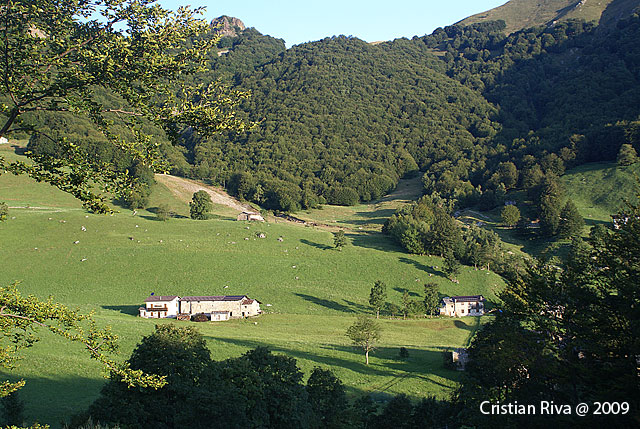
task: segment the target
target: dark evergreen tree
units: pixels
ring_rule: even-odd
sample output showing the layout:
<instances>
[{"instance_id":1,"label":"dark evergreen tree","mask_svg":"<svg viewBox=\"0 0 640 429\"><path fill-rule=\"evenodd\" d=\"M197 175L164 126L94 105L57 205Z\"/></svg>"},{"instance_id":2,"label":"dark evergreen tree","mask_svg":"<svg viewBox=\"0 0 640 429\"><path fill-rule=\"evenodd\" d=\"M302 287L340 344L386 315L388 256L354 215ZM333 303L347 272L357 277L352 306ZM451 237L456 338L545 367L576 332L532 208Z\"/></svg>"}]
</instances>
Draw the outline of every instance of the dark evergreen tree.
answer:
<instances>
[{"instance_id":1,"label":"dark evergreen tree","mask_svg":"<svg viewBox=\"0 0 640 429\"><path fill-rule=\"evenodd\" d=\"M560 222L558 230L559 236L565 238L575 237L580 235L584 227L585 223L583 218L572 200L568 200L560 213Z\"/></svg>"},{"instance_id":2,"label":"dark evergreen tree","mask_svg":"<svg viewBox=\"0 0 640 429\"><path fill-rule=\"evenodd\" d=\"M342 250L342 249L347 243L347 239L345 235L344 230L340 230L334 233L334 247L338 250Z\"/></svg>"},{"instance_id":3,"label":"dark evergreen tree","mask_svg":"<svg viewBox=\"0 0 640 429\"><path fill-rule=\"evenodd\" d=\"M454 255L452 250L445 252L443 271L449 279L454 280L459 272L460 268L460 264Z\"/></svg>"},{"instance_id":4,"label":"dark evergreen tree","mask_svg":"<svg viewBox=\"0 0 640 429\"><path fill-rule=\"evenodd\" d=\"M387 297L386 289L386 285L381 281L377 280L371 290L369 298L369 303L376 313L376 318L379 318L379 314L380 310L384 305Z\"/></svg>"},{"instance_id":5,"label":"dark evergreen tree","mask_svg":"<svg viewBox=\"0 0 640 429\"><path fill-rule=\"evenodd\" d=\"M424 290L425 296L423 301L424 309L427 315L431 316L439 314L440 303L439 288L436 283L428 283L424 285Z\"/></svg>"},{"instance_id":6,"label":"dark evergreen tree","mask_svg":"<svg viewBox=\"0 0 640 429\"><path fill-rule=\"evenodd\" d=\"M555 176L547 176L540 190L539 199L539 208L540 224L543 234L550 236L554 235L557 233L560 222L562 191L558 182Z\"/></svg>"},{"instance_id":7,"label":"dark evergreen tree","mask_svg":"<svg viewBox=\"0 0 640 429\"><path fill-rule=\"evenodd\" d=\"M411 312L412 308L412 302L409 294L407 290L403 290L402 301L402 305L401 307L403 315L403 319L406 319L407 315Z\"/></svg>"}]
</instances>

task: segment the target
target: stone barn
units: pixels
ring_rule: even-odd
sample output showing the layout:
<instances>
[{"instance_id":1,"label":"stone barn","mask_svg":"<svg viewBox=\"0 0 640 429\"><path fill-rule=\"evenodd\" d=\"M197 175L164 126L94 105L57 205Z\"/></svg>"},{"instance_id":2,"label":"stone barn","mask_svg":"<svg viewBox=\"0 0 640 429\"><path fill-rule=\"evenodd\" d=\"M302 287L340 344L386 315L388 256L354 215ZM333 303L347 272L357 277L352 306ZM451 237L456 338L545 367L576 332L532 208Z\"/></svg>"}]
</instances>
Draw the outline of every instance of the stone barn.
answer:
<instances>
[{"instance_id":1,"label":"stone barn","mask_svg":"<svg viewBox=\"0 0 640 429\"><path fill-rule=\"evenodd\" d=\"M259 221L264 222L264 218L259 213L251 212L242 212L237 216L237 220L240 221Z\"/></svg>"},{"instance_id":2,"label":"stone barn","mask_svg":"<svg viewBox=\"0 0 640 429\"><path fill-rule=\"evenodd\" d=\"M188 296L180 298L180 313L194 314L199 313L211 314L217 312L228 312L228 318L239 318L255 316L261 313L259 301L249 298L245 295L239 296Z\"/></svg>"}]
</instances>

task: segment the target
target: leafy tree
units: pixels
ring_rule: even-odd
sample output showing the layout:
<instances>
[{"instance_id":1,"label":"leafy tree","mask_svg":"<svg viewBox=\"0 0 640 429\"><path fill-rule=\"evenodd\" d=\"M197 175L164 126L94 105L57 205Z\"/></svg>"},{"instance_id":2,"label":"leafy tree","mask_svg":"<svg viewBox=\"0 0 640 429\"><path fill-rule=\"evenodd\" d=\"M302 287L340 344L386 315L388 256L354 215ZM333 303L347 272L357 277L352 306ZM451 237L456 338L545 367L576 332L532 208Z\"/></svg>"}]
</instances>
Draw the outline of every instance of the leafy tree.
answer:
<instances>
[{"instance_id":1,"label":"leafy tree","mask_svg":"<svg viewBox=\"0 0 640 429\"><path fill-rule=\"evenodd\" d=\"M25 132L53 140L60 149L55 156L32 154L32 163L0 161L1 168L17 174L26 174L39 181L45 181L77 197L89 208L98 212L109 211L104 195L94 189L109 191L122 198L136 185L133 178L110 162L104 162L62 136L50 135L34 117L44 111L66 118L82 117L92 123L105 151L119 154L118 158L131 158L155 169L161 169L156 144L143 129L149 122L164 130L169 138L177 142L183 129L192 125L204 135L231 128L240 129L243 124L235 117L234 107L246 95L226 89L222 84L176 86L172 82L179 76L192 75L200 70L207 52L215 46L215 38L196 37L208 29L207 23L197 18L189 8L181 8L176 12L170 12L151 2L98 0L90 2L70 0L7 0L0 11L0 75L10 77L0 81L0 93L5 96L0 118L0 137ZM118 102L104 102L105 93Z\"/></svg>"},{"instance_id":2,"label":"leafy tree","mask_svg":"<svg viewBox=\"0 0 640 429\"><path fill-rule=\"evenodd\" d=\"M428 283L424 285L424 290L425 296L423 301L424 309L427 315L431 316L439 314L440 301L439 292L439 286L435 283Z\"/></svg>"},{"instance_id":3,"label":"leafy tree","mask_svg":"<svg viewBox=\"0 0 640 429\"><path fill-rule=\"evenodd\" d=\"M518 224L521 215L519 209L514 205L505 205L501 212L501 218L504 225L511 227L513 227Z\"/></svg>"},{"instance_id":4,"label":"leafy tree","mask_svg":"<svg viewBox=\"0 0 640 429\"><path fill-rule=\"evenodd\" d=\"M568 200L560 213L560 224L558 229L558 233L560 237L566 238L578 236L582 231L585 224L584 220L572 200Z\"/></svg>"},{"instance_id":5,"label":"leafy tree","mask_svg":"<svg viewBox=\"0 0 640 429\"><path fill-rule=\"evenodd\" d=\"M207 219L207 214L212 210L213 204L210 196L205 190L200 190L193 194L191 202L189 203L190 207L190 218L198 220L203 220Z\"/></svg>"},{"instance_id":6,"label":"leafy tree","mask_svg":"<svg viewBox=\"0 0 640 429\"><path fill-rule=\"evenodd\" d=\"M8 215L9 209L8 210L8 206L6 203L2 202L1 204L0 202L0 222L5 221Z\"/></svg>"},{"instance_id":7,"label":"leafy tree","mask_svg":"<svg viewBox=\"0 0 640 429\"><path fill-rule=\"evenodd\" d=\"M347 329L346 335L353 343L355 345L362 348L365 353L365 361L368 366L369 363L369 352L375 349L376 343L380 340L381 334L381 327L376 322L365 315L360 315L351 327Z\"/></svg>"},{"instance_id":8,"label":"leafy tree","mask_svg":"<svg viewBox=\"0 0 640 429\"><path fill-rule=\"evenodd\" d=\"M618 165L622 166L626 166L634 164L638 161L638 156L636 151L631 144L623 144L620 148L617 157L617 161Z\"/></svg>"},{"instance_id":9,"label":"leafy tree","mask_svg":"<svg viewBox=\"0 0 640 429\"><path fill-rule=\"evenodd\" d=\"M259 347L246 353L239 358L219 363L222 383L227 385L240 395L246 403L243 413L250 427L304 428L310 426L313 417L312 408L309 402L305 386L301 384L302 376L295 359L285 355L274 355L266 347ZM247 427L246 421L235 423L240 427ZM237 414L231 416L237 421ZM210 385L202 387L210 389Z\"/></svg>"},{"instance_id":10,"label":"leafy tree","mask_svg":"<svg viewBox=\"0 0 640 429\"><path fill-rule=\"evenodd\" d=\"M409 356L409 352L407 348L405 347L400 347L399 352L399 357L402 359L407 359Z\"/></svg>"},{"instance_id":11,"label":"leafy tree","mask_svg":"<svg viewBox=\"0 0 640 429\"><path fill-rule=\"evenodd\" d=\"M376 419L376 428L404 428L408 429L414 427L411 418L413 411L413 406L410 399L404 394L400 394L395 396L386 404L381 413Z\"/></svg>"},{"instance_id":12,"label":"leafy tree","mask_svg":"<svg viewBox=\"0 0 640 429\"><path fill-rule=\"evenodd\" d=\"M345 419L348 403L344 386L340 380L334 375L332 371L316 367L312 372L307 382L306 389L312 410L320 426L330 428L345 427L346 423Z\"/></svg>"},{"instance_id":13,"label":"leafy tree","mask_svg":"<svg viewBox=\"0 0 640 429\"><path fill-rule=\"evenodd\" d=\"M129 389L120 377L114 374L101 391L101 395L88 411L95 421L117 423L122 425L149 428L160 426L173 427L190 413L188 399L202 378L206 376L208 368L211 362L209 350L203 337L194 327L178 327L173 324L156 325L154 333L144 337L136 347L127 362L131 368L165 377L168 383L161 390L147 389Z\"/></svg>"},{"instance_id":14,"label":"leafy tree","mask_svg":"<svg viewBox=\"0 0 640 429\"><path fill-rule=\"evenodd\" d=\"M343 230L340 230L334 233L334 247L339 250L343 250L341 249L347 244L347 240L345 234Z\"/></svg>"},{"instance_id":15,"label":"leafy tree","mask_svg":"<svg viewBox=\"0 0 640 429\"><path fill-rule=\"evenodd\" d=\"M377 280L372 288L370 292L369 300L369 304L373 307L376 312L376 319L378 319L380 310L384 305L387 297L386 289L386 285L381 281Z\"/></svg>"},{"instance_id":16,"label":"leafy tree","mask_svg":"<svg viewBox=\"0 0 640 429\"><path fill-rule=\"evenodd\" d=\"M25 297L21 295L15 283L8 286L0 286L0 330L3 334L1 338L3 344L0 348L0 364L7 369L14 368L20 358L17 354L19 350L32 346L39 339L33 332L39 328L47 330L70 341L83 344L91 359L97 360L107 369L120 378L125 386L136 386L157 389L166 383L162 376L148 375L126 364L119 364L108 356L117 349L117 338L108 327L103 329L98 328L92 316L83 314L69 309L64 305L54 302L51 298L46 301L42 301L31 295ZM25 380L12 383L8 381L0 382L0 397L7 396L24 386Z\"/></svg>"}]
</instances>

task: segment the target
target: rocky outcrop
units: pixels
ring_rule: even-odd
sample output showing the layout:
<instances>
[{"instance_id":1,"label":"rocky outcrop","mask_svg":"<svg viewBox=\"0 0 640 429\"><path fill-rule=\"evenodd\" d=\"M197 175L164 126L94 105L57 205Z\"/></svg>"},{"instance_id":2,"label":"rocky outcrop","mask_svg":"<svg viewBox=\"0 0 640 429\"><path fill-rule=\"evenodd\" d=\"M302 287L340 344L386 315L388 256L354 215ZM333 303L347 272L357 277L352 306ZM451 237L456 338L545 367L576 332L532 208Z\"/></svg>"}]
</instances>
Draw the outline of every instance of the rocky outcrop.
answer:
<instances>
[{"instance_id":1,"label":"rocky outcrop","mask_svg":"<svg viewBox=\"0 0 640 429\"><path fill-rule=\"evenodd\" d=\"M222 37L235 37L239 35L239 33L246 29L245 25L240 19L224 15L220 17L215 19L211 22L211 26L216 34Z\"/></svg>"}]
</instances>

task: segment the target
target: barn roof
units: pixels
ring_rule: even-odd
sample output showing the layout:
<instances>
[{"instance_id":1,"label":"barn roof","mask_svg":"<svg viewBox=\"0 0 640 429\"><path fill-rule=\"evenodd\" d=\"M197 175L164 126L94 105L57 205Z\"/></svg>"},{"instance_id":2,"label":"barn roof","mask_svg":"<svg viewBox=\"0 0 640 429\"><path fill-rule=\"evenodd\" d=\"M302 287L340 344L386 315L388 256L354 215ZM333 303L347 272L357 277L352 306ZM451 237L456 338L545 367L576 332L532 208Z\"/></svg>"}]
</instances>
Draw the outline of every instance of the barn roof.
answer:
<instances>
[{"instance_id":1,"label":"barn roof","mask_svg":"<svg viewBox=\"0 0 640 429\"><path fill-rule=\"evenodd\" d=\"M144 302L150 302L167 301L171 301L179 297L177 296L157 296L153 295L144 300Z\"/></svg>"},{"instance_id":2,"label":"barn roof","mask_svg":"<svg viewBox=\"0 0 640 429\"><path fill-rule=\"evenodd\" d=\"M463 302L484 301L484 297L481 295L476 295L472 296L455 296L451 297L452 300L462 302Z\"/></svg>"},{"instance_id":3,"label":"barn roof","mask_svg":"<svg viewBox=\"0 0 640 429\"><path fill-rule=\"evenodd\" d=\"M179 299L182 301L239 301L247 297L245 294L240 296L186 296Z\"/></svg>"}]
</instances>

